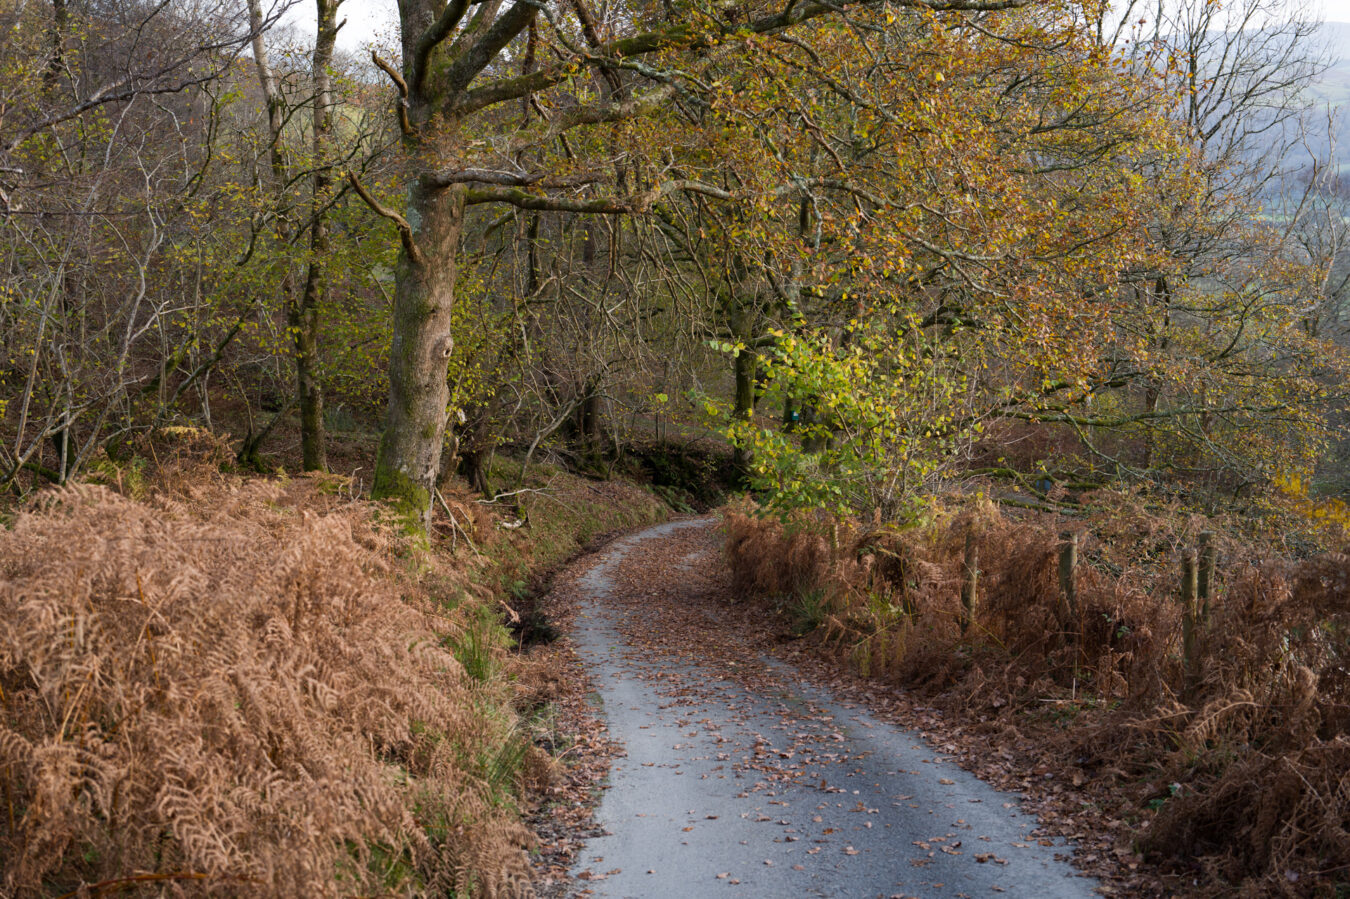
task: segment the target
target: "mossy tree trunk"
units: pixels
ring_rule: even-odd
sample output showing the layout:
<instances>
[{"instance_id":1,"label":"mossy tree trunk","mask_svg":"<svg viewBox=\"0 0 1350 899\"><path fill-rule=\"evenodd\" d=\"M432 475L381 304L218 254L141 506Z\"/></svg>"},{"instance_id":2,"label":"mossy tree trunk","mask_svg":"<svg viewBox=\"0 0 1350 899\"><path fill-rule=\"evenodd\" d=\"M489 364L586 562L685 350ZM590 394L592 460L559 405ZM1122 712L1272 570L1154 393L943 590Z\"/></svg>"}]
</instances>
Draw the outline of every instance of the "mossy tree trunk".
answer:
<instances>
[{"instance_id":1,"label":"mossy tree trunk","mask_svg":"<svg viewBox=\"0 0 1350 899\"><path fill-rule=\"evenodd\" d=\"M319 375L319 312L326 289L325 260L330 251L329 228L326 207L331 180L328 169L317 163L332 157L333 106L332 59L339 26L336 19L340 0L317 0L317 34L312 57L312 74L315 92L312 139L315 169L312 179L310 218L310 253L304 287L298 302L288 311L294 339L298 399L301 416L302 465L305 471L327 470L323 394Z\"/></svg>"},{"instance_id":2,"label":"mossy tree trunk","mask_svg":"<svg viewBox=\"0 0 1350 899\"><path fill-rule=\"evenodd\" d=\"M459 247L463 229L465 189L460 185L440 187L418 180L410 189L407 214L408 238L397 263L393 318L393 338L390 352L388 404L373 485L373 497L391 501L412 527L425 530L429 524L432 497L438 475L449 409L448 363L454 346L451 324Z\"/></svg>"},{"instance_id":3,"label":"mossy tree trunk","mask_svg":"<svg viewBox=\"0 0 1350 899\"><path fill-rule=\"evenodd\" d=\"M401 71L373 54L371 59L392 79L400 94L397 110L406 158L414 161L414 175L409 184L406 217L381 205L350 172L347 178L367 205L399 226L401 249L397 265L389 367L388 403L372 489L373 497L391 502L410 530L427 534L449 416L448 364L453 350L451 323L469 183L477 179L447 177L432 160L458 144L463 117L500 102L528 95L530 86L466 97L467 88L534 19L540 7L524 2L475 4L467 0L400 0Z\"/></svg>"}]
</instances>

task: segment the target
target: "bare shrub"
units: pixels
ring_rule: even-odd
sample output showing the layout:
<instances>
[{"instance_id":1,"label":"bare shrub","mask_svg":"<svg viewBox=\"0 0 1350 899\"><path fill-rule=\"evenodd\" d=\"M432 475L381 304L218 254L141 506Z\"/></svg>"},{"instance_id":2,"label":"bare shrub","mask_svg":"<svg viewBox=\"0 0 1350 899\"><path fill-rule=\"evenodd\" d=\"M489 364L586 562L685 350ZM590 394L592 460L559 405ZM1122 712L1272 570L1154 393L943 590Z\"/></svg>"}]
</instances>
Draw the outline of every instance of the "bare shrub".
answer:
<instances>
[{"instance_id":1,"label":"bare shrub","mask_svg":"<svg viewBox=\"0 0 1350 899\"><path fill-rule=\"evenodd\" d=\"M5 719L0 729L0 782L8 814L0 814L0 854L4 893L33 896L64 892L85 883L148 883L163 892L286 897L466 891L492 896L529 893L525 832L508 813L514 720L498 685L472 683L446 645L464 617L423 595L391 565L393 549L364 506L337 500L306 479L283 485L216 476L203 484L199 472L182 489L135 502L102 487L80 486L49 493L22 513L0 545L0 674Z\"/></svg>"}]
</instances>

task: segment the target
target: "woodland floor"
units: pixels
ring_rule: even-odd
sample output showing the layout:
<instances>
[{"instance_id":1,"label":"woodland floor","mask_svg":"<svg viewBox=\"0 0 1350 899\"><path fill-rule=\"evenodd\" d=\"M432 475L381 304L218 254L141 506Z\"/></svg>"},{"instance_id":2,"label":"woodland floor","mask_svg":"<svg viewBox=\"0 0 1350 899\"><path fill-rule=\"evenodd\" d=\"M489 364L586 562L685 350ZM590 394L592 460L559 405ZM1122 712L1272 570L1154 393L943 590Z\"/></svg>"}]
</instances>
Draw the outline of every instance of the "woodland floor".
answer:
<instances>
[{"instance_id":1,"label":"woodland floor","mask_svg":"<svg viewBox=\"0 0 1350 899\"><path fill-rule=\"evenodd\" d=\"M965 738L964 728L909 700L902 691L851 677L812 652L809 641L792 640L762 605L732 596L715 520L693 519L654 527L621 539L562 573L542 609L567 636L535 651L558 679L559 732L574 734L565 781L534 821L542 843L538 866L544 896L705 896L732 890L737 896L937 896L1147 894L1157 891L1116 837L1096 837L1071 811L1090 802L1026 756ZM1029 799L992 788L969 771L1006 786L1031 787Z\"/></svg>"}]
</instances>

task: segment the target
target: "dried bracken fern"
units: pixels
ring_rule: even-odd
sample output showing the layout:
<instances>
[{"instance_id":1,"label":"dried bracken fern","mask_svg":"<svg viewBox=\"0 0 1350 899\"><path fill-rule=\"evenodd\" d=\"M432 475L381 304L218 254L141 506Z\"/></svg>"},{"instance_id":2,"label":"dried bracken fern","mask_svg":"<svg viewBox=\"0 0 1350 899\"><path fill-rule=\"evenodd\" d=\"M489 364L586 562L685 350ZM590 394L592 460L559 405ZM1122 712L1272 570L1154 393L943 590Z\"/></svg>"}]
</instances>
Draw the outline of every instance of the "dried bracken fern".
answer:
<instances>
[{"instance_id":1,"label":"dried bracken fern","mask_svg":"<svg viewBox=\"0 0 1350 899\"><path fill-rule=\"evenodd\" d=\"M19 517L0 543L0 686L3 697L0 758L0 892L22 896L52 895L103 882L108 889L134 884L143 892L293 897L386 894L441 894L473 884L475 896L528 895L527 832L507 813L492 759L515 735L501 687L472 682L447 646L447 634L464 625L390 567L391 549L365 506L338 502L313 482L249 482L216 476L135 502L101 487L78 486L47 494Z\"/></svg>"},{"instance_id":2,"label":"dried bracken fern","mask_svg":"<svg viewBox=\"0 0 1350 899\"><path fill-rule=\"evenodd\" d=\"M1221 534L1214 539L1224 560L1207 615L1197 622L1193 671L1184 670L1178 575L1180 550L1203 527L1179 514L1149 515L1117 496L1110 512L1083 523L1042 516L1035 522L1010 520L985 504L908 530L854 530L805 517L785 524L739 508L727 514L727 555L741 593L779 596L811 592L821 610L817 636L863 672L927 691L935 704L973 711L986 726L1015 728L1016 712L1044 721L1046 709L1096 710L1056 737L1079 762L1100 769L1146 775L1177 787L1150 800L1160 809L1141 837L1146 848L1182 860L1201 858L1215 875L1255 895L1320 895L1336 883L1350 883L1350 558L1337 552L1310 559L1257 561L1253 549ZM1074 603L1069 604L1059 581L1058 558L1066 526L1078 534ZM971 617L960 599L967 535L978 548L978 605Z\"/></svg>"}]
</instances>

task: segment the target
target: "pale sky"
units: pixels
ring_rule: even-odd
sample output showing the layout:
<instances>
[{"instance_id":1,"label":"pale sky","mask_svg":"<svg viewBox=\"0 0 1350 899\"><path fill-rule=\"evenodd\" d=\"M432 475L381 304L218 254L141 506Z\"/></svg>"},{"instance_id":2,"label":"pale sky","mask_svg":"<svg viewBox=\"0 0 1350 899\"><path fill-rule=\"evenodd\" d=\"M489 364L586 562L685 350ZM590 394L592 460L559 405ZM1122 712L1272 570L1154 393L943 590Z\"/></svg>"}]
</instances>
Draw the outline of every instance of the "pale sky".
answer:
<instances>
[{"instance_id":1,"label":"pale sky","mask_svg":"<svg viewBox=\"0 0 1350 899\"><path fill-rule=\"evenodd\" d=\"M339 46L350 51L361 51L369 42L392 43L396 40L397 0L344 0L339 15L347 19L347 23L340 33ZM1350 0L1312 0L1312 6L1318 10L1325 21L1350 23ZM314 6L313 0L300 0L287 17L287 21L304 32L313 34ZM1350 59L1350 46L1342 48L1330 48L1339 55Z\"/></svg>"},{"instance_id":2,"label":"pale sky","mask_svg":"<svg viewBox=\"0 0 1350 899\"><path fill-rule=\"evenodd\" d=\"M1317 5L1321 10L1323 19L1332 22L1350 23L1350 0L1322 0ZM1344 55L1350 56L1350 46L1343 50Z\"/></svg>"},{"instance_id":3,"label":"pale sky","mask_svg":"<svg viewBox=\"0 0 1350 899\"><path fill-rule=\"evenodd\" d=\"M338 47L350 51L363 51L367 45L373 41L382 44L397 44L397 0L344 0L338 12L339 21L345 18L346 23L339 33ZM298 0L282 20L304 34L313 35L316 6L314 0Z\"/></svg>"},{"instance_id":4,"label":"pale sky","mask_svg":"<svg viewBox=\"0 0 1350 899\"><path fill-rule=\"evenodd\" d=\"M338 15L347 17L347 24L339 34L339 44L350 50L360 50L373 39L393 43L397 37L397 0L345 0ZM310 0L304 0L300 6L307 11L311 9ZM1350 8L1350 0L1335 0L1340 3Z\"/></svg>"}]
</instances>

